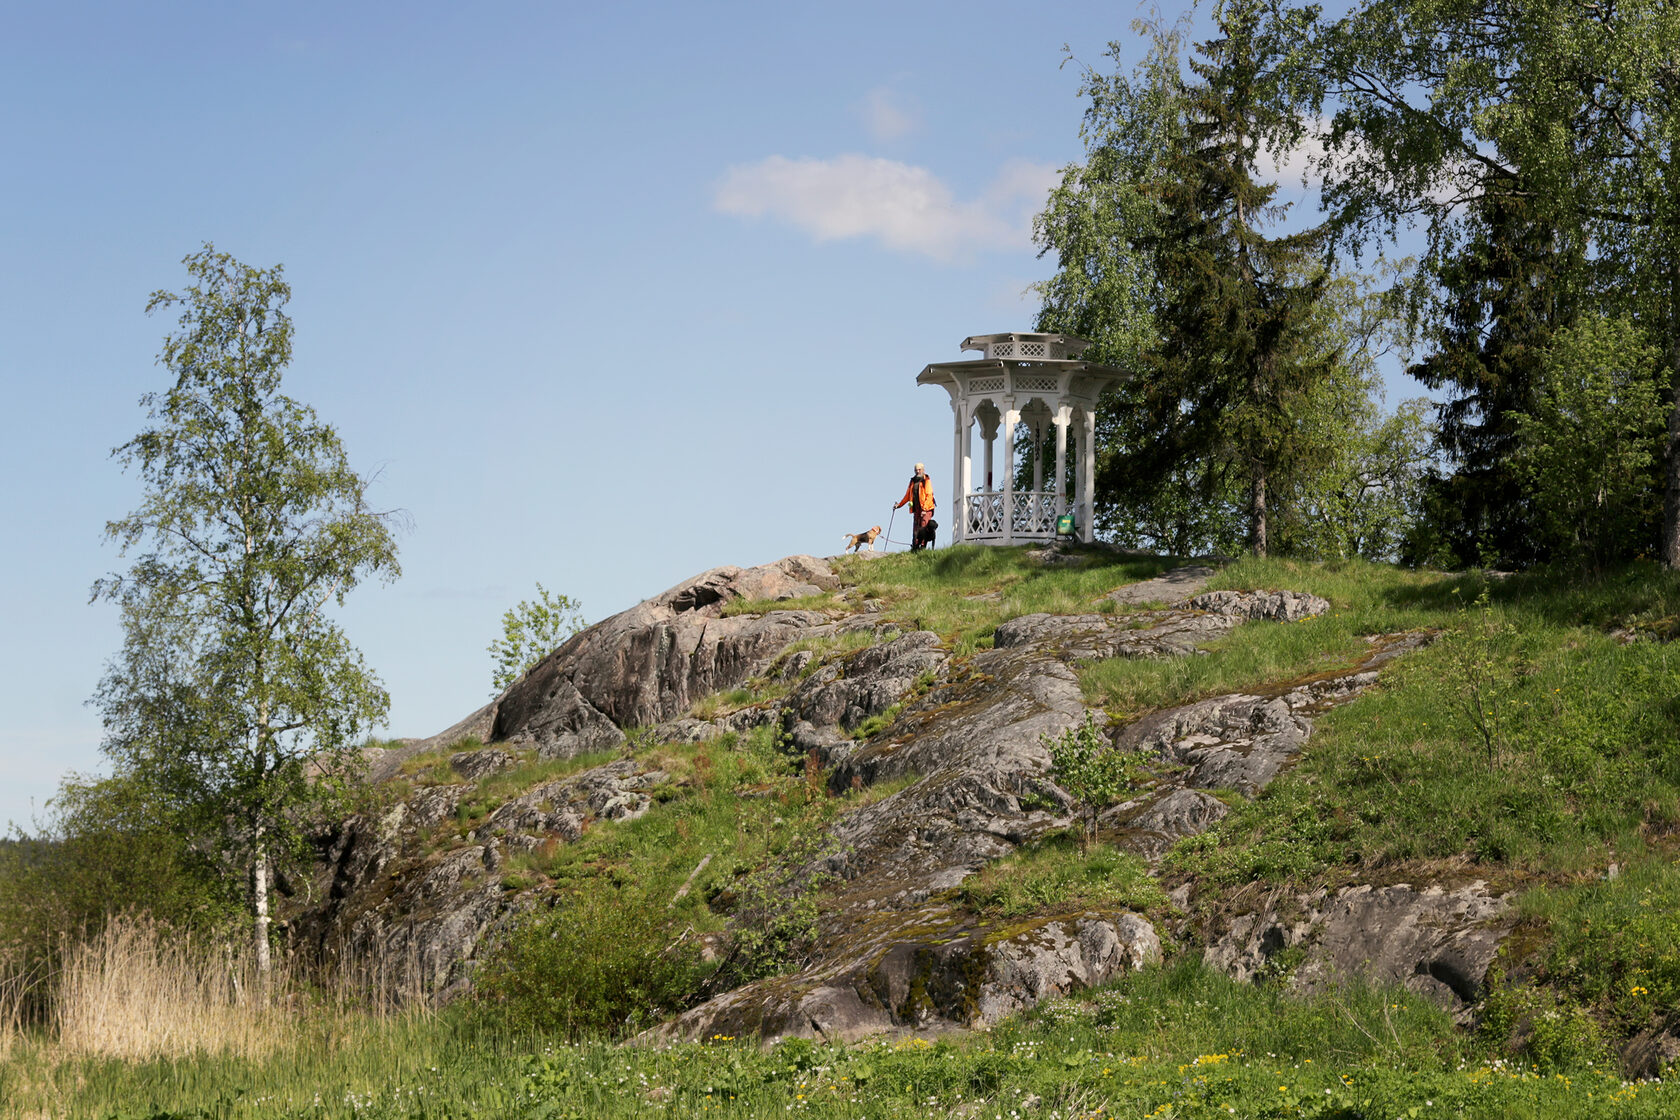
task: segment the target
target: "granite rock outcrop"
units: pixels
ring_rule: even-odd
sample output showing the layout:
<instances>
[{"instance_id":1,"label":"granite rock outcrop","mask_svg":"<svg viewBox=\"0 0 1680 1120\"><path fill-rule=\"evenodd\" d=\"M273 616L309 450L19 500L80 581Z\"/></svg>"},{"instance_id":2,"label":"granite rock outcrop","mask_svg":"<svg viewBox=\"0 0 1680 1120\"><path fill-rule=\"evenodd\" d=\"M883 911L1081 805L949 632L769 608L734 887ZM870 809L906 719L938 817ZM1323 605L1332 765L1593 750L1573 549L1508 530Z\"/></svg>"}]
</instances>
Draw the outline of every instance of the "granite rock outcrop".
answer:
<instances>
[{"instance_id":1,"label":"granite rock outcrop","mask_svg":"<svg viewBox=\"0 0 1680 1120\"><path fill-rule=\"evenodd\" d=\"M1093 717L1118 750L1136 753L1151 779L1100 817L1103 839L1155 862L1178 840L1215 826L1236 798L1256 796L1306 748L1317 715L1375 683L1383 662L1416 644L1416 636L1376 637L1362 663L1264 693L1216 695L1116 727L1085 707L1077 666L1106 658L1188 658L1243 624L1301 624L1330 608L1325 600L1289 591L1202 591L1212 569L1186 568L1098 595L1089 614L1029 614L1000 622L988 647L959 658L934 632L899 629L877 602L860 600L825 561L796 556L761 568L714 568L573 637L488 705L442 734L376 758L374 772L391 777L409 760L471 736L482 744L447 755L447 781L420 788L385 814L353 819L326 843L312 901L293 918L294 936L319 953L380 962L408 993L446 999L467 985L480 950L537 900L501 873L509 854L575 841L593 822L627 820L652 811L667 775L637 758L625 730L677 743L770 725L790 755L820 762L834 792L890 785L897 790L838 816L801 877L826 882L816 942L804 969L723 992L650 1032L650 1040L718 1034L850 1038L886 1030L971 1028L1161 958L1161 936L1148 916L1121 909L1078 906L1005 922L964 908L955 893L968 877L1073 820L1074 799L1055 783L1048 741ZM1403 982L1457 1007L1471 999L1504 932L1505 900L1483 888L1443 891L1426 884L1311 897L1205 930L1208 959L1239 976L1259 976L1289 958L1303 987L1354 977ZM521 791L480 816L460 812L479 781L498 780L522 758L564 759L620 746L626 757ZM717 715L695 702L753 681L776 682L772 698ZM446 852L430 847L445 826L457 830Z\"/></svg>"}]
</instances>

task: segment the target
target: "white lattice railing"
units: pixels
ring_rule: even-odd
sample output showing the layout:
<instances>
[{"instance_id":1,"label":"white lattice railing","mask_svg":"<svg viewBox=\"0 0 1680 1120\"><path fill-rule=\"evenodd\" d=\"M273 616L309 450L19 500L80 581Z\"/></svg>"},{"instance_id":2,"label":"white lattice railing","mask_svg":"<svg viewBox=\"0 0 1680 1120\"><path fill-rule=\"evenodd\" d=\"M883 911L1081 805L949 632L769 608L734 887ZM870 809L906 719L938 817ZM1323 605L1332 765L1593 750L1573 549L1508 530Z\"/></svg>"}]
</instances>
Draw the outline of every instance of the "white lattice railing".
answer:
<instances>
[{"instance_id":1,"label":"white lattice railing","mask_svg":"<svg viewBox=\"0 0 1680 1120\"><path fill-rule=\"evenodd\" d=\"M1056 496L1053 492L1035 491L1018 491L1009 496L1012 500L1008 514L1011 537L1023 539L1049 539L1055 537L1056 513ZM964 514L965 539L998 538L1004 536L1005 512L1005 495L1000 492L970 494L966 496Z\"/></svg>"},{"instance_id":2,"label":"white lattice railing","mask_svg":"<svg viewBox=\"0 0 1680 1120\"><path fill-rule=\"evenodd\" d=\"M1014 505L1012 520L1013 535L1019 537L1053 537L1055 533L1056 512L1055 494L1046 492L1018 492L1013 495Z\"/></svg>"},{"instance_id":3,"label":"white lattice railing","mask_svg":"<svg viewBox=\"0 0 1680 1120\"><path fill-rule=\"evenodd\" d=\"M964 534L969 539L1003 536L1003 495L999 493L977 493L966 496Z\"/></svg>"}]
</instances>

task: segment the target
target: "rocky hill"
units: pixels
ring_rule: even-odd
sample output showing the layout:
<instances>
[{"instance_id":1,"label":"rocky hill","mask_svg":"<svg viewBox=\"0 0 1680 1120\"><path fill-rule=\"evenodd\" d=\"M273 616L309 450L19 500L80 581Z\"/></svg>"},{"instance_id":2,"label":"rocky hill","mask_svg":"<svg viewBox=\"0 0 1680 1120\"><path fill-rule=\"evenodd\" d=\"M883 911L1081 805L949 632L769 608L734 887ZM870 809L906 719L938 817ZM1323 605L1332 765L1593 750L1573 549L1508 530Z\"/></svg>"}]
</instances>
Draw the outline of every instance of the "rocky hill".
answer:
<instances>
[{"instance_id":1,"label":"rocky hill","mask_svg":"<svg viewBox=\"0 0 1680 1120\"><path fill-rule=\"evenodd\" d=\"M554 885L524 871L536 856L679 809L696 778L673 773L678 747L764 739L830 805L818 835L786 849L782 888L816 899L816 920L794 970L712 993L652 1032L661 1040L749 1034L845 1039L888 1030L972 1028L1160 959L1165 946L1199 953L1235 977L1280 979L1304 991L1354 979L1403 985L1461 1013L1478 1001L1501 946L1518 926L1511 892L1461 862L1235 892L1163 861L1178 842L1206 831L1297 763L1324 713L1357 698L1433 635L1427 628L1363 634L1358 649L1288 678L1113 717L1087 699L1089 671L1109 661L1191 661L1244 626L1308 627L1333 604L1289 587L1205 591L1215 569L1086 552L1014 551L1003 587L908 596L877 574L890 566L980 563L957 556L784 560L757 568L719 567L576 635L490 704L436 737L382 753L371 766L391 794L384 809L352 819L325 843L317 881L296 894L289 923L296 943L383 974L408 993L446 999L470 985L475 964L524 913L555 903ZM1002 909L977 903L972 885L1079 825L1078 805L1053 768L1050 744L1088 721L1132 766L1128 791L1097 818L1097 848L1129 858L1143 874L1127 905L1087 890ZM706 850L672 897L692 894L717 921L707 945L728 951L731 894L743 867ZM1034 610L1026 586L1057 589L1053 610Z\"/></svg>"}]
</instances>

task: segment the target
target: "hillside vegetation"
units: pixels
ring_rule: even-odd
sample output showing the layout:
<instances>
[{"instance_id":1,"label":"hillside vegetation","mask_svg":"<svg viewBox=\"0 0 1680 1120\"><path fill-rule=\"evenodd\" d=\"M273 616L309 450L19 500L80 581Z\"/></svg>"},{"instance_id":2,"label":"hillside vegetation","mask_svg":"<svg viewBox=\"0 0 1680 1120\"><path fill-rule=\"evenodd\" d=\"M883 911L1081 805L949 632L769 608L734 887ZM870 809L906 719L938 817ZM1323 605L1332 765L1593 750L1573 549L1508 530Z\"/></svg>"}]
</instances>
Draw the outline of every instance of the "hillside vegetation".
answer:
<instances>
[{"instance_id":1,"label":"hillside vegetation","mask_svg":"<svg viewBox=\"0 0 1680 1120\"><path fill-rule=\"evenodd\" d=\"M365 999L379 985L341 960L335 987L297 960L295 986L258 1012L248 985L178 997L240 1007L271 1025L224 1051L215 1038L186 1039L125 1060L70 1036L71 1000L147 1000L143 1018L168 1021L172 997L107 980L46 975L10 971L0 989L0 1098L7 1115L324 1117L738 1115L900 1116L957 1115L1133 1116L1670 1115L1680 1106L1666 1074L1669 1012L1680 1004L1675 834L1680 821L1680 759L1671 635L1680 623L1680 578L1643 563L1605 574L1450 575L1355 562L1316 564L1246 559L1217 570L1209 589L1289 589L1324 596L1332 610L1294 623L1246 623L1190 658L1093 660L1076 666L1086 703L1122 726L1158 710L1235 692L1270 694L1363 664L1377 634L1428 639L1385 665L1374 688L1322 714L1301 757L1253 799L1222 791L1231 812L1209 830L1177 842L1154 871L1105 826L1086 844L1071 818L950 892L948 904L987 920L1027 920L1089 904L1146 913L1162 932L1166 961L965 1036L906 1035L845 1046L721 1037L654 1050L608 1044L724 989L795 967L808 955L836 884L801 876L831 823L894 794L904 783L842 784L752 716L789 693L785 664L695 705L694 717L743 729L696 742L664 741L654 729L632 730L622 750L555 761L520 752L415 841L417 866L436 868L516 799L625 757L648 779L649 811L634 819L587 818L575 840L509 854L482 885L529 904L482 967L476 994L436 1012ZM1459 1022L1416 993L1345 984L1294 993L1288 950L1243 984L1202 963L1203 948L1234 921L1281 900L1351 885L1474 883L1515 898L1515 927ZM1067 556L1022 550L961 548L841 563L842 588L800 601L730 603L730 614L799 609L841 619L869 607L904 631L932 631L960 664L990 647L999 623L1033 612L1145 617L1151 605L1106 597L1176 563L1097 550ZM462 782L455 761L486 748L466 741L408 759L366 811ZM11 951L25 950L42 857L10 866L0 916ZM826 640L809 665L874 640L863 631ZM890 735L896 711L855 727L859 742ZM202 974L208 959L176 964Z\"/></svg>"}]
</instances>

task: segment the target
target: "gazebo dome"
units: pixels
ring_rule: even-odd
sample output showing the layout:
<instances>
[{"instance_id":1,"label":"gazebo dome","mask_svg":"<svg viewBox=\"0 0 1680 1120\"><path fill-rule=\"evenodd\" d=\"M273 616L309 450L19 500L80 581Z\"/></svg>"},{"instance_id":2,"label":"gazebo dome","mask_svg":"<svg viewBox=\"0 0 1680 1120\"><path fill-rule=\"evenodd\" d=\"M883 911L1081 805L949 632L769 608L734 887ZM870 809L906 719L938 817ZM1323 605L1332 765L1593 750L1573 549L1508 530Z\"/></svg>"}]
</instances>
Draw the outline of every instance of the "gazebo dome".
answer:
<instances>
[{"instance_id":1,"label":"gazebo dome","mask_svg":"<svg viewBox=\"0 0 1680 1120\"><path fill-rule=\"evenodd\" d=\"M1007 358L1025 360L1058 360L1078 357L1090 344L1087 340L1067 335L1043 333L1009 332L1010 333L973 336L964 339L960 348L965 351L980 351L988 358Z\"/></svg>"},{"instance_id":2,"label":"gazebo dome","mask_svg":"<svg viewBox=\"0 0 1680 1120\"><path fill-rule=\"evenodd\" d=\"M950 395L955 424L954 467L956 524L952 526L952 540L1002 544L1055 539L1057 517L1071 511L1080 540L1094 540L1092 487L1095 471L1094 443L1097 399L1104 390L1129 378L1130 373L1117 367L1083 361L1080 356L1091 343L1075 336L1049 333L1011 332L965 337L960 349L983 353L982 358L927 365L917 378L918 384L943 386ZM1017 429L1026 427L1033 488L1016 489ZM974 478L972 434L977 423L983 440L983 478L978 485ZM1046 442L1052 427L1055 435L1054 467L1046 485ZM1002 434L1002 478L994 478L994 448Z\"/></svg>"}]
</instances>

